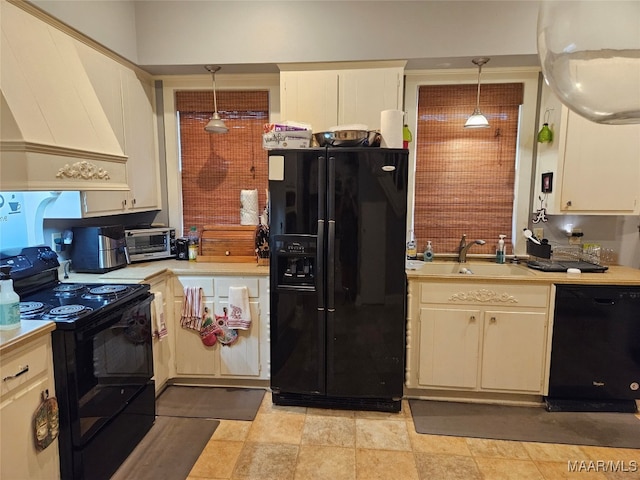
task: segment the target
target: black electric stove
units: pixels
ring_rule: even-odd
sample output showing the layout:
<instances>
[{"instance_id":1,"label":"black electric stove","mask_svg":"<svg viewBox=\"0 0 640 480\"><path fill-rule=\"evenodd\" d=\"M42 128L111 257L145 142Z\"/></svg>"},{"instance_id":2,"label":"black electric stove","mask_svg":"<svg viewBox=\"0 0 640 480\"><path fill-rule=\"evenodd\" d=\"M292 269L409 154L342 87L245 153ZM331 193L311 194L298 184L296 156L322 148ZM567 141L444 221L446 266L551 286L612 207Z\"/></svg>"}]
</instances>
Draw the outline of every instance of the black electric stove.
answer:
<instances>
[{"instance_id":1,"label":"black electric stove","mask_svg":"<svg viewBox=\"0 0 640 480\"><path fill-rule=\"evenodd\" d=\"M66 283L58 281L58 256L47 246L38 246L0 252L0 266L10 266L15 291L20 297L20 318L23 323L33 320L49 320L55 322L56 328L51 334L56 392L59 408L59 431L60 477L66 479L108 480L153 425L155 417L155 387L153 377L151 303L154 298L146 284Z\"/></svg>"}]
</instances>

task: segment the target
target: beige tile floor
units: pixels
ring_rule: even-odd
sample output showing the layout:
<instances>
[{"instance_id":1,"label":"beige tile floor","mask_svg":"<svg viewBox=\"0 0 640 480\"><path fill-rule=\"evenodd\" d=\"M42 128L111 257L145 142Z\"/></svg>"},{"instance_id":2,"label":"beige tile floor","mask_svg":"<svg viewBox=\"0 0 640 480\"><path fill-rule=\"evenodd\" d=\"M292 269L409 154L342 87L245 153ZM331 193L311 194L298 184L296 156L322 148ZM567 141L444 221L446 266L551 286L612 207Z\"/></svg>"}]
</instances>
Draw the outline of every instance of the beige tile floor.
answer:
<instances>
[{"instance_id":1,"label":"beige tile floor","mask_svg":"<svg viewBox=\"0 0 640 480\"><path fill-rule=\"evenodd\" d=\"M274 406L271 401L268 391L253 422L222 420L190 473L188 479L279 480L450 480L503 480L551 480L568 479L591 480L640 480L640 450L494 440L417 434L414 427L408 402L403 402L402 412L396 414ZM631 471L637 462L638 471L603 472L603 468L595 468L597 461L613 461ZM569 461L579 462L590 471L569 472Z\"/></svg>"}]
</instances>

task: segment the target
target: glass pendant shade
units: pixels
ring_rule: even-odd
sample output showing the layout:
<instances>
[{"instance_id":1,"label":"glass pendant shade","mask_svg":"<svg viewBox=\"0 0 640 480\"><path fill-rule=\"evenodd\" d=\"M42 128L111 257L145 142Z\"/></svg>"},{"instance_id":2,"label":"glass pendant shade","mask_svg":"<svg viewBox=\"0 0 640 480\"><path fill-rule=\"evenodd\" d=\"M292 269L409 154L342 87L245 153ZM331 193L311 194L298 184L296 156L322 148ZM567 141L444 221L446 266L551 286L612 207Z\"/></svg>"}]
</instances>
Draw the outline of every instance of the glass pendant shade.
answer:
<instances>
[{"instance_id":1,"label":"glass pendant shade","mask_svg":"<svg viewBox=\"0 0 640 480\"><path fill-rule=\"evenodd\" d=\"M540 5L537 29L537 42L538 52L545 80L561 102L574 112L594 122L608 124L640 124L640 1L559 1L543 0Z\"/></svg>"},{"instance_id":2,"label":"glass pendant shade","mask_svg":"<svg viewBox=\"0 0 640 480\"><path fill-rule=\"evenodd\" d=\"M467 120L464 126L466 128L485 128L489 127L489 123L487 119L481 112L479 109L475 109L471 116Z\"/></svg>"},{"instance_id":3,"label":"glass pendant shade","mask_svg":"<svg viewBox=\"0 0 640 480\"><path fill-rule=\"evenodd\" d=\"M480 84L481 70L483 65L487 63L491 59L487 58L475 58L471 62L478 66L478 76L477 93L476 106L472 114L468 118L463 128L489 128L489 123L487 119L481 112L479 108L480 92Z\"/></svg>"},{"instance_id":4,"label":"glass pendant shade","mask_svg":"<svg viewBox=\"0 0 640 480\"><path fill-rule=\"evenodd\" d=\"M228 128L217 112L215 112L205 127L205 131L212 133L228 133Z\"/></svg>"},{"instance_id":5,"label":"glass pendant shade","mask_svg":"<svg viewBox=\"0 0 640 480\"><path fill-rule=\"evenodd\" d=\"M222 67L208 65L204 68L211 73L213 82L214 111L213 115L205 127L204 130L210 133L228 133L228 128L220 117L217 111L216 85L215 80L215 73Z\"/></svg>"}]
</instances>

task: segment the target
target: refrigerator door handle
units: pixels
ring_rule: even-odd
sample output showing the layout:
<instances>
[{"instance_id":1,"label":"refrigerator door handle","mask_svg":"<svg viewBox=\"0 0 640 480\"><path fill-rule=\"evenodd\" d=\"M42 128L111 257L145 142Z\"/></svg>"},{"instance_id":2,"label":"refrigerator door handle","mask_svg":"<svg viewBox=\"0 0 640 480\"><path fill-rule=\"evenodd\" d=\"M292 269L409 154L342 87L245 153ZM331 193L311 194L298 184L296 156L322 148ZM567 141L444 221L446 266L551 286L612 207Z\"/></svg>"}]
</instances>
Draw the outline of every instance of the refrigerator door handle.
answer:
<instances>
[{"instance_id":1,"label":"refrigerator door handle","mask_svg":"<svg viewBox=\"0 0 640 480\"><path fill-rule=\"evenodd\" d=\"M318 310L324 310L325 306L325 257L324 253L325 245L325 227L326 207L325 209L326 196L325 189L321 187L326 183L326 176L325 172L326 166L326 160L324 156L318 156L318 182L320 186L318 196L318 226L316 252L316 286L318 293Z\"/></svg>"},{"instance_id":2,"label":"refrigerator door handle","mask_svg":"<svg viewBox=\"0 0 640 480\"><path fill-rule=\"evenodd\" d=\"M328 183L327 214L328 225L327 226L327 260L326 264L327 278L326 286L327 290L327 309L332 312L335 308L335 217L335 157L330 156L328 160Z\"/></svg>"}]
</instances>

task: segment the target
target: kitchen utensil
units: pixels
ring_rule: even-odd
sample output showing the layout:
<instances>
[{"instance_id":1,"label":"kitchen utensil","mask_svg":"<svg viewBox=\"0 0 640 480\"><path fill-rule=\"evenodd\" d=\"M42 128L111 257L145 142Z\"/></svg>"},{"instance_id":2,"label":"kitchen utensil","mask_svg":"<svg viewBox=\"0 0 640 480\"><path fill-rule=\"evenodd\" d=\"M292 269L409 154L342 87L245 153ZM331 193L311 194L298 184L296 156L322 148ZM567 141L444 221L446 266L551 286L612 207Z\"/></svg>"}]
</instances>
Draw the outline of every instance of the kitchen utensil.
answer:
<instances>
[{"instance_id":1,"label":"kitchen utensil","mask_svg":"<svg viewBox=\"0 0 640 480\"><path fill-rule=\"evenodd\" d=\"M536 244L541 246L541 242L533 235L532 231L528 229L524 229L523 232L524 237Z\"/></svg>"}]
</instances>

